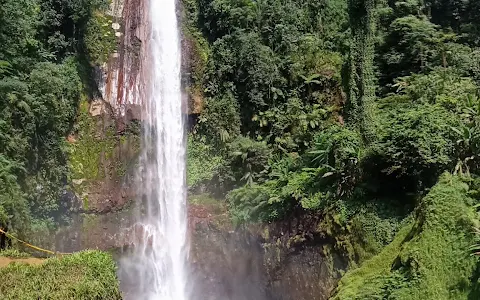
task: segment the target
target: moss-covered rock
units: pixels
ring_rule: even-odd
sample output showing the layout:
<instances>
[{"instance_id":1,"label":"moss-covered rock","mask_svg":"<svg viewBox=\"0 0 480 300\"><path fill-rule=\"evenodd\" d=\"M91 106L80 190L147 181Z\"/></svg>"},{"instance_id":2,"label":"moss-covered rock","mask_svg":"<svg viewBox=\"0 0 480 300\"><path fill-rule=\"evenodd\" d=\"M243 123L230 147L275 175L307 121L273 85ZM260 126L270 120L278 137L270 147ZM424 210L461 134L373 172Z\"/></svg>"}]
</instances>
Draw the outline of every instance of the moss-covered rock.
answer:
<instances>
[{"instance_id":1,"label":"moss-covered rock","mask_svg":"<svg viewBox=\"0 0 480 300\"><path fill-rule=\"evenodd\" d=\"M20 300L43 299L59 300L72 299L92 299L115 300L122 299L116 274L116 266L111 256L106 253L95 251L86 251L57 258L52 258L48 259L42 264L36 266L23 263L13 263L4 268L0 268L0 299L5 300Z\"/></svg>"},{"instance_id":2,"label":"moss-covered rock","mask_svg":"<svg viewBox=\"0 0 480 300\"><path fill-rule=\"evenodd\" d=\"M199 114L203 110L204 104L205 76L210 55L211 57L209 44L197 26L199 13L198 2L190 0L181 1L183 10L182 29L183 38L182 45L183 68L188 71L183 74L182 80L186 83L185 87L189 98L189 112L192 114Z\"/></svg>"},{"instance_id":3,"label":"moss-covered rock","mask_svg":"<svg viewBox=\"0 0 480 300\"><path fill-rule=\"evenodd\" d=\"M476 241L472 229L476 222L476 215L473 209L473 200L467 196L468 187L460 178L445 173L440 180L423 199L408 222L400 229L392 243L387 246L376 256L366 261L358 268L347 272L340 282L333 300L362 299L403 299L407 300L444 299L472 299L469 294L472 289L471 279L476 267L477 259L469 254L469 247Z\"/></svg>"},{"instance_id":4,"label":"moss-covered rock","mask_svg":"<svg viewBox=\"0 0 480 300\"><path fill-rule=\"evenodd\" d=\"M90 115L91 107L87 101L83 100L80 105L76 125L76 133L69 138L69 161L71 188L79 199L79 203L72 206L77 210L85 212L106 212L121 209L133 196L133 191L124 181L128 170L134 167L140 147L140 138L138 125L132 122L128 126L122 125L123 132L118 131L115 119L106 112L95 116Z\"/></svg>"}]
</instances>

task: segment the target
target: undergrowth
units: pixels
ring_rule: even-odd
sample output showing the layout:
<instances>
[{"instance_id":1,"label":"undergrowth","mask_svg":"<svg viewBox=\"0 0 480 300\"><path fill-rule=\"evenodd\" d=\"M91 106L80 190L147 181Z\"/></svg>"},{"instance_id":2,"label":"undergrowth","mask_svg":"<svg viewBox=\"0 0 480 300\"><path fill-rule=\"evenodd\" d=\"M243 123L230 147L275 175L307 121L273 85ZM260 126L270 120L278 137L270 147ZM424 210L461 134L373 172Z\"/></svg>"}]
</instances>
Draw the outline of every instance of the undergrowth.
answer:
<instances>
[{"instance_id":1,"label":"undergrowth","mask_svg":"<svg viewBox=\"0 0 480 300\"><path fill-rule=\"evenodd\" d=\"M359 268L347 272L340 282L333 300L360 299L406 299L410 300L437 299L472 299L470 294L472 289L471 278L476 266L477 259L469 254L469 248L474 242L475 238L472 230L477 221L472 206L473 200L467 196L468 186L458 177L444 173L440 180L422 200L409 221L405 223L396 235L394 240L377 255L363 263Z\"/></svg>"},{"instance_id":2,"label":"undergrowth","mask_svg":"<svg viewBox=\"0 0 480 300\"><path fill-rule=\"evenodd\" d=\"M43 264L36 266L30 265L23 263L12 263L4 268L0 268L0 299L5 300L21 300L44 299L58 300L75 299L85 299L120 300L121 296L116 275L116 267L112 257L108 254L97 251L83 251L75 254L57 258L52 258L45 260Z\"/></svg>"},{"instance_id":3,"label":"undergrowth","mask_svg":"<svg viewBox=\"0 0 480 300\"><path fill-rule=\"evenodd\" d=\"M201 183L209 180L213 177L215 169L220 165L222 161L222 157L216 154L212 147L202 142L197 140L191 135L189 135L188 139L187 166L187 183L189 187L194 187Z\"/></svg>"},{"instance_id":4,"label":"undergrowth","mask_svg":"<svg viewBox=\"0 0 480 300\"><path fill-rule=\"evenodd\" d=\"M0 250L0 257L19 258L26 258L31 256L28 253L22 252L17 249L13 248L8 248L6 249Z\"/></svg>"}]
</instances>

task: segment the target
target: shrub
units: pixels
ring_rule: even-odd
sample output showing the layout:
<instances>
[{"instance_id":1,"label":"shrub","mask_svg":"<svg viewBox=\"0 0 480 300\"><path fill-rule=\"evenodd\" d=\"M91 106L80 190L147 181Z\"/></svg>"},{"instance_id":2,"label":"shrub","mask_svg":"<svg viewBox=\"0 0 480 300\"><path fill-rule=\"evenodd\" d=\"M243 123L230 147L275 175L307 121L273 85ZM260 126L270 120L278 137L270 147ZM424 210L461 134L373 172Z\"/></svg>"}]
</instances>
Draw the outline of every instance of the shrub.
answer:
<instances>
[{"instance_id":1,"label":"shrub","mask_svg":"<svg viewBox=\"0 0 480 300\"><path fill-rule=\"evenodd\" d=\"M396 185L414 185L408 188L418 189L422 187L432 185L438 176L442 172L452 166L455 161L454 140L452 128L457 121L454 115L441 106L428 104L414 105L408 102L400 102L401 98L392 97L383 100L387 102L379 112L379 140L369 148L363 163L364 172L368 172L372 176L379 176L385 179L391 178L393 180L404 179L410 183L397 181Z\"/></svg>"},{"instance_id":2,"label":"shrub","mask_svg":"<svg viewBox=\"0 0 480 300\"><path fill-rule=\"evenodd\" d=\"M274 182L268 182L261 185L256 185L245 186L231 191L227 196L227 200L230 214L235 224L254 222L268 222L280 219L291 209L292 202L283 202L281 198L276 197Z\"/></svg>"},{"instance_id":3,"label":"shrub","mask_svg":"<svg viewBox=\"0 0 480 300\"><path fill-rule=\"evenodd\" d=\"M308 167L321 167L326 169L324 177L333 176L337 181L339 185L340 194L344 194L344 192L350 192L356 183L360 172L359 163L362 157L362 153L363 145L361 137L358 132L342 126L334 125L316 135L314 139L314 145L308 153L307 157L309 160Z\"/></svg>"},{"instance_id":4,"label":"shrub","mask_svg":"<svg viewBox=\"0 0 480 300\"><path fill-rule=\"evenodd\" d=\"M188 135L187 168L187 183L188 187L194 187L199 184L210 181L213 177L217 168L221 165L223 160L221 156L214 150L212 146L200 141L193 135Z\"/></svg>"},{"instance_id":5,"label":"shrub","mask_svg":"<svg viewBox=\"0 0 480 300\"><path fill-rule=\"evenodd\" d=\"M114 52L117 45L116 41L115 32L112 28L112 17L98 11L93 13L93 15L88 22L85 37L85 43L91 62L95 63L99 65L108 62L110 55Z\"/></svg>"},{"instance_id":6,"label":"shrub","mask_svg":"<svg viewBox=\"0 0 480 300\"><path fill-rule=\"evenodd\" d=\"M238 104L232 94L227 94L220 97L210 98L206 99L205 107L200 116L196 130L202 134L204 140L208 140L208 142L214 145L221 145L232 140L238 136L240 132L240 120Z\"/></svg>"},{"instance_id":7,"label":"shrub","mask_svg":"<svg viewBox=\"0 0 480 300\"><path fill-rule=\"evenodd\" d=\"M227 144L224 163L217 169L214 176L213 183L216 187L216 192L221 192L230 190L240 185L247 184L251 185L255 182L262 182L266 176L268 161L271 151L267 144L264 142L259 142L243 136L239 136L234 140Z\"/></svg>"}]
</instances>

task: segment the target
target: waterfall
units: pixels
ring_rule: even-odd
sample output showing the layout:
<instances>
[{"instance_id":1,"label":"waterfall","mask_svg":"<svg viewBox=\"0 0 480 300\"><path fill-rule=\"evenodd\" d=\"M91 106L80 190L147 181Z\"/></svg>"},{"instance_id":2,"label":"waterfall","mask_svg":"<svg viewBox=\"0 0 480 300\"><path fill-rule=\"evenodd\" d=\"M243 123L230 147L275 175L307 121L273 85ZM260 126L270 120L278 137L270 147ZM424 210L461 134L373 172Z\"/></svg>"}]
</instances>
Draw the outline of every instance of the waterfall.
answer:
<instances>
[{"instance_id":1,"label":"waterfall","mask_svg":"<svg viewBox=\"0 0 480 300\"><path fill-rule=\"evenodd\" d=\"M186 177L184 123L181 95L181 54L175 0L149 0L148 40L144 46L146 54L143 63L145 78L143 82L143 126L142 153L140 161L141 184L138 191L142 201L141 211L138 215L135 229L133 246L120 262L120 266L122 274L121 279L128 281L127 299L144 300L186 300L186 285L187 227L185 175Z\"/></svg>"}]
</instances>

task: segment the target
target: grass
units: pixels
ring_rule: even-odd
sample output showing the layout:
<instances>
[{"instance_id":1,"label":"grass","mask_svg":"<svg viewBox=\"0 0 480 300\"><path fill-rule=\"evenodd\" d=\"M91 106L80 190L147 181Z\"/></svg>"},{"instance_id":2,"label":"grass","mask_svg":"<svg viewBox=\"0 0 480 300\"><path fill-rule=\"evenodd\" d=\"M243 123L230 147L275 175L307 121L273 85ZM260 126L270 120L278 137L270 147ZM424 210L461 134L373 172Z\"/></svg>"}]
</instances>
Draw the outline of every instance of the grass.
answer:
<instances>
[{"instance_id":1,"label":"grass","mask_svg":"<svg viewBox=\"0 0 480 300\"><path fill-rule=\"evenodd\" d=\"M11 248L6 248L8 249L0 250L0 257L17 258L26 258L30 257L30 254L23 252L22 252L17 249Z\"/></svg>"},{"instance_id":2,"label":"grass","mask_svg":"<svg viewBox=\"0 0 480 300\"><path fill-rule=\"evenodd\" d=\"M46 259L43 264L35 266L22 263L12 263L4 268L0 268L0 299L5 300L21 300L44 299L56 300L79 299L87 300L91 299L114 300L121 300L118 281L116 275L116 266L111 256L107 253L96 251L84 251L72 255L68 255L63 257Z\"/></svg>"}]
</instances>

